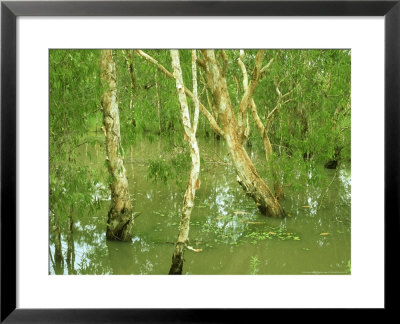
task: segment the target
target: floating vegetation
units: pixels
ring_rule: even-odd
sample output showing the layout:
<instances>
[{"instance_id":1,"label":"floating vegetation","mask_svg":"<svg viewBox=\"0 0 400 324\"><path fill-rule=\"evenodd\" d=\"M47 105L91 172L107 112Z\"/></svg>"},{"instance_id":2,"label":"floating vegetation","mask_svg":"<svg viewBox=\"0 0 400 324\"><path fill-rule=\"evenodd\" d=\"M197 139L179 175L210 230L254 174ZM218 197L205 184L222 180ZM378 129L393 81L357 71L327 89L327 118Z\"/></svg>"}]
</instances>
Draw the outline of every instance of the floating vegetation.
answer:
<instances>
[{"instance_id":1,"label":"floating vegetation","mask_svg":"<svg viewBox=\"0 0 400 324\"><path fill-rule=\"evenodd\" d=\"M260 241L267 240L292 240L296 241L300 240L300 236L293 232L287 230L286 226L274 227L268 226L266 222L260 222L244 219L241 214L233 213L233 215L220 216L216 217L210 222L202 223L198 221L191 222L191 226L200 226L200 231L203 233L208 234L206 247L211 247L210 242L217 244L228 244L233 246L247 243L255 244ZM254 231L254 226L250 225L258 225L256 231Z\"/></svg>"},{"instance_id":2,"label":"floating vegetation","mask_svg":"<svg viewBox=\"0 0 400 324\"><path fill-rule=\"evenodd\" d=\"M173 274L268 274L343 273L350 267L351 247L351 50L333 49L260 49L192 50L52 49L48 54L49 86L49 191L49 233L49 274L166 274L173 260ZM186 261L180 248L185 241ZM209 92L216 87L227 91Z\"/></svg>"},{"instance_id":3,"label":"floating vegetation","mask_svg":"<svg viewBox=\"0 0 400 324\"><path fill-rule=\"evenodd\" d=\"M279 228L270 228L266 230L262 231L253 232L245 235L244 237L250 239L250 244L255 244L259 241L266 240L271 240L276 239L284 241L285 240L293 240L297 241L301 239L300 238L297 234L292 232L288 232L286 228L285 227L281 227Z\"/></svg>"}]
</instances>

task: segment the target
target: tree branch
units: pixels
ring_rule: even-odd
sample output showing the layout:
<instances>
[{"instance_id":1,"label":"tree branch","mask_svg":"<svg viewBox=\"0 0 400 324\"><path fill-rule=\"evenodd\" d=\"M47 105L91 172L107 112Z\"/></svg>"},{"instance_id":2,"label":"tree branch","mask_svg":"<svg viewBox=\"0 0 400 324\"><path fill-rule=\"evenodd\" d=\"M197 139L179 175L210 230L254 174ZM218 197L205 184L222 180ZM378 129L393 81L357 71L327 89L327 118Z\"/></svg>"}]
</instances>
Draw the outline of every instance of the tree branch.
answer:
<instances>
[{"instance_id":1,"label":"tree branch","mask_svg":"<svg viewBox=\"0 0 400 324\"><path fill-rule=\"evenodd\" d=\"M268 123L272 116L274 112L278 109L279 105L278 103L274 108L268 115L266 118L266 124Z\"/></svg>"},{"instance_id":2,"label":"tree branch","mask_svg":"<svg viewBox=\"0 0 400 324\"><path fill-rule=\"evenodd\" d=\"M268 70L271 64L273 63L274 59L273 57L267 64L267 65L263 67L260 71L260 74L262 74L267 70Z\"/></svg>"},{"instance_id":3,"label":"tree branch","mask_svg":"<svg viewBox=\"0 0 400 324\"><path fill-rule=\"evenodd\" d=\"M257 108L253 99L252 98L251 104L251 108L253 117L255 121L257 127L262 135L265 133L265 129L264 125L261 120L258 114L257 109Z\"/></svg>"},{"instance_id":4,"label":"tree branch","mask_svg":"<svg viewBox=\"0 0 400 324\"><path fill-rule=\"evenodd\" d=\"M255 65L252 74L252 78L249 85L242 98L239 108L239 113L243 116L247 108L256 88L257 87L260 75L260 71L263 57L265 51L260 49L257 53Z\"/></svg>"},{"instance_id":5,"label":"tree branch","mask_svg":"<svg viewBox=\"0 0 400 324\"><path fill-rule=\"evenodd\" d=\"M200 67L201 66L204 70L206 67L205 62L203 60L198 57L197 58L197 65L198 63Z\"/></svg>"},{"instance_id":6,"label":"tree branch","mask_svg":"<svg viewBox=\"0 0 400 324\"><path fill-rule=\"evenodd\" d=\"M192 50L192 67L193 87L193 100L195 108L194 117L192 128L192 129L193 134L196 134L199 116L199 102L197 80L197 71L196 60L197 56L196 54L196 50Z\"/></svg>"},{"instance_id":7,"label":"tree branch","mask_svg":"<svg viewBox=\"0 0 400 324\"><path fill-rule=\"evenodd\" d=\"M245 132L244 121L246 112L248 107L251 102L253 95L258 84L260 77L260 73L262 61L264 56L265 50L260 50L257 52L255 64L253 69L252 76L249 84L248 82L248 78L246 69L242 60L244 56L244 51L242 50L239 57L238 62L241 68L243 75L243 85L245 90L244 94L240 103L238 115L238 124L240 132L241 138Z\"/></svg>"},{"instance_id":8,"label":"tree branch","mask_svg":"<svg viewBox=\"0 0 400 324\"><path fill-rule=\"evenodd\" d=\"M285 94L283 96L279 88L280 83L285 79L283 79L279 82L275 81L277 80L275 79L274 78L275 89L278 95L278 100L275 107L273 109L268 115L266 118L265 124L265 128L268 129L271 117L272 117L273 113L279 109L279 107L295 99L291 98L283 102L282 103L283 98L284 98L291 94L294 90L294 88Z\"/></svg>"},{"instance_id":9,"label":"tree branch","mask_svg":"<svg viewBox=\"0 0 400 324\"><path fill-rule=\"evenodd\" d=\"M243 87L245 92L248 91L248 76L246 68L242 60L244 56L244 51L242 50L240 50L240 55L238 59L238 63L241 69L243 76Z\"/></svg>"},{"instance_id":10,"label":"tree branch","mask_svg":"<svg viewBox=\"0 0 400 324\"><path fill-rule=\"evenodd\" d=\"M164 73L168 78L175 79L174 75L170 72L155 59L141 50L135 50L136 53L143 58L155 65L160 71ZM201 102L199 108L202 113L207 119L209 122L211 127L215 132L221 136L225 135L224 134L222 130L218 125L216 121L212 115ZM193 94L188 88L184 87L185 93L192 99L194 98Z\"/></svg>"},{"instance_id":11,"label":"tree branch","mask_svg":"<svg viewBox=\"0 0 400 324\"><path fill-rule=\"evenodd\" d=\"M122 54L124 58L129 72L131 83L131 91L130 109L132 109L134 105L134 101L136 82L134 76L133 66L130 60L132 60L132 55L131 51L125 50L124 51L123 49ZM129 55L129 59L128 57Z\"/></svg>"}]
</instances>

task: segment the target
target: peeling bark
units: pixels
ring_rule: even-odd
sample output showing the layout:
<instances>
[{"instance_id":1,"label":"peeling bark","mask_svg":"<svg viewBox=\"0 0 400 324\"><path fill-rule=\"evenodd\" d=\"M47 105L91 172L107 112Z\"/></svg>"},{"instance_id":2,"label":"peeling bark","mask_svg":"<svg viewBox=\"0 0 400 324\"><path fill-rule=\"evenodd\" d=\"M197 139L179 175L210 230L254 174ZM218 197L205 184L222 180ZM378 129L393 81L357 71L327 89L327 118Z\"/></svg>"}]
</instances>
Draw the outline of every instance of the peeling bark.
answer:
<instances>
[{"instance_id":1,"label":"peeling bark","mask_svg":"<svg viewBox=\"0 0 400 324\"><path fill-rule=\"evenodd\" d=\"M265 151L266 161L269 168L273 177L275 197L279 199L283 198L284 196L281 183L278 178L279 178L278 174L274 165L274 162L270 160L273 152L272 147L269 139L268 132L270 121L274 113L278 110L281 105L291 101L291 99L283 101L284 98L289 95L292 91L289 92L284 95L280 92L279 87L279 83L275 82L276 91L278 95L278 100L276 105L268 115L266 118L265 125L263 123L260 118L258 114L256 105L252 97L249 104L251 108L252 114L263 141ZM247 80L247 72L245 67L241 60L244 53L242 53L238 61L243 73L244 77L243 81L244 87L248 89ZM267 65L260 70L260 74L266 71L272 63L274 59L271 59Z\"/></svg>"},{"instance_id":2,"label":"peeling bark","mask_svg":"<svg viewBox=\"0 0 400 324\"><path fill-rule=\"evenodd\" d=\"M244 55L244 51L242 49L241 52L238 62L241 68L244 77L243 82L244 90L244 94L240 103L238 115L238 128L242 145L247 139L249 135L245 133L248 128L245 127L245 120L247 120L247 110L250 104L261 75L261 69L262 61L264 56L265 50L258 50L256 57L255 64L250 82L248 82L248 78L246 69L241 59Z\"/></svg>"},{"instance_id":3,"label":"peeling bark","mask_svg":"<svg viewBox=\"0 0 400 324\"><path fill-rule=\"evenodd\" d=\"M101 99L101 104L103 115L103 121L106 137L106 150L107 156L106 160L111 178L111 206L108 215L108 224L106 234L107 239L113 240L128 241L132 240L132 228L133 224L132 209L129 195L128 182L125 168L123 162L123 149L121 145L120 128L117 94L116 77L115 64L113 61L111 50L101 50L101 76L104 92Z\"/></svg>"},{"instance_id":4,"label":"peeling bark","mask_svg":"<svg viewBox=\"0 0 400 324\"><path fill-rule=\"evenodd\" d=\"M241 130L234 115L233 109L229 95L226 79L221 73L217 64L213 50L203 50L203 54L205 58L206 70L207 78L212 89L213 98L218 110L226 143L237 173L238 181L249 196L253 198L261 213L274 217L281 217L285 216L283 209L276 198L273 194L270 189L258 174L255 168L242 144L241 135ZM244 98L241 103L246 102L250 98ZM249 90L245 92L248 94Z\"/></svg>"},{"instance_id":5,"label":"peeling bark","mask_svg":"<svg viewBox=\"0 0 400 324\"><path fill-rule=\"evenodd\" d=\"M192 63L193 85L193 98L195 109L193 121L193 126L191 123L188 105L184 87L182 73L180 65L179 54L178 50L171 50L171 55L174 72L174 77L176 80L176 86L180 107L181 118L184 129L184 137L190 148L190 153L192 164L188 183L184 197L179 233L172 259L172 263L169 274L182 274L184 256L184 252L189 240L190 217L192 209L194 205L194 200L196 191L200 186L199 174L200 170L200 158L196 135L199 113L199 101L197 91L196 51L192 50Z\"/></svg>"},{"instance_id":6,"label":"peeling bark","mask_svg":"<svg viewBox=\"0 0 400 324\"><path fill-rule=\"evenodd\" d=\"M251 106L252 114L263 141L265 152L266 162L271 172L273 179L273 181L275 196L278 200L284 197L284 195L281 183L278 178L277 172L273 163L275 162L271 161L272 152L273 154L272 146L269 139L268 132L268 128L269 118L267 118L266 125L265 127L258 114L256 105L252 99Z\"/></svg>"},{"instance_id":7,"label":"peeling bark","mask_svg":"<svg viewBox=\"0 0 400 324\"><path fill-rule=\"evenodd\" d=\"M200 103L200 110L209 121L212 129L218 134L225 139L237 173L238 174L239 182L245 190L255 201L260 211L273 217L283 217L285 214L279 203L269 188L260 177L242 145L241 133L236 119L234 115L233 108L230 100L225 77L219 69L213 50L202 50L204 60L197 58L197 62L206 72L206 79L208 86L211 90L215 105L217 109L220 119L218 123L212 114ZM141 50L136 50L137 54L153 64L168 77L176 79L176 76L171 73L156 60ZM259 77L269 66L272 62L272 60L264 67L260 69L261 61L259 57L263 55L262 51L257 54L258 60L255 68L256 72L251 75L256 80L253 84L254 89L248 92L248 94L254 93ZM241 114L245 113L248 106L249 95L243 101ZM193 94L182 84L185 94L193 99ZM244 104L247 100L247 106Z\"/></svg>"}]
</instances>

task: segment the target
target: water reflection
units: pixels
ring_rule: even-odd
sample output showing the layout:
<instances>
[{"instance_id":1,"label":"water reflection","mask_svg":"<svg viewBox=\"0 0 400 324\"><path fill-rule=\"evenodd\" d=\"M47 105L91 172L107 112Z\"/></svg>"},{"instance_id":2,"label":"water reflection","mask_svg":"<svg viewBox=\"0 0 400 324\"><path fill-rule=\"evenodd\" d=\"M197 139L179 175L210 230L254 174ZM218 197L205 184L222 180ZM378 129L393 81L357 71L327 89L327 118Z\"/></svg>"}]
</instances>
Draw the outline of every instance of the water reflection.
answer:
<instances>
[{"instance_id":1,"label":"water reflection","mask_svg":"<svg viewBox=\"0 0 400 324\"><path fill-rule=\"evenodd\" d=\"M204 161L201 171L201 186L197 193L191 219L190 245L202 252L186 251L185 256L184 274L251 274L251 259L258 259L257 274L310 274L323 273L342 274L347 273L347 265L350 259L350 230L351 176L350 170L310 170L305 178L312 179L314 172L324 173L325 178L316 184L310 183L294 172L299 182L304 181L304 185L286 189L283 206L289 215L287 219L272 219L260 215L252 200L245 196L242 189L236 182L236 177L230 165L223 144L219 143L214 149L220 163ZM177 238L187 174L182 174L180 181L170 181L166 184L152 182L147 177L147 167L143 159L159 155L164 149L156 142L137 145L133 154L127 153L132 163L128 173L130 189L134 199L134 209L142 214L135 219L134 237L131 243L109 242L105 241L105 227L110 198L107 188L100 182L92 198L103 202L103 209L91 215L76 215L73 234L74 260L71 256L68 266L56 267L49 261L50 274L167 274L170 266L174 243ZM89 162L101 169L104 165L100 153L98 160ZM68 238L63 236L63 252L66 258L68 250ZM252 152L253 160L258 158L256 153ZM52 244L49 252L55 254Z\"/></svg>"}]
</instances>

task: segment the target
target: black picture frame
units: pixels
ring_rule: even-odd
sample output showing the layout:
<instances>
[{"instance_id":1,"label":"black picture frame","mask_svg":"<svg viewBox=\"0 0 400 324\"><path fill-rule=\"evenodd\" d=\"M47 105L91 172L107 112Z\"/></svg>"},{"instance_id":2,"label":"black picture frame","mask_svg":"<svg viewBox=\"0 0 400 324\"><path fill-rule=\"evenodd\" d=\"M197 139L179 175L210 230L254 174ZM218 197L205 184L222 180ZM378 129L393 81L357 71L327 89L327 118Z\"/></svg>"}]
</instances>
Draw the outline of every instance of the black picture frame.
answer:
<instances>
[{"instance_id":1,"label":"black picture frame","mask_svg":"<svg viewBox=\"0 0 400 324\"><path fill-rule=\"evenodd\" d=\"M398 253L394 239L399 237L400 220L399 215L400 198L399 191L399 165L400 147L399 143L400 111L400 0L389 1L283 1L259 0L261 1L122 1L85 1L2 1L1 6L1 316L0 321L7 323L85 323L94 322L108 323L177 322L181 323L216 322L232 322L237 320L239 314L253 318L266 316L265 310L223 309L206 310L191 309L16 309L16 213L17 209L16 200L17 127L16 120L16 43L17 39L16 20L18 16L384 16L385 20L385 174L385 205L385 310L394 310L397 306L393 294L398 286L398 277L394 263L398 257Z\"/></svg>"}]
</instances>

